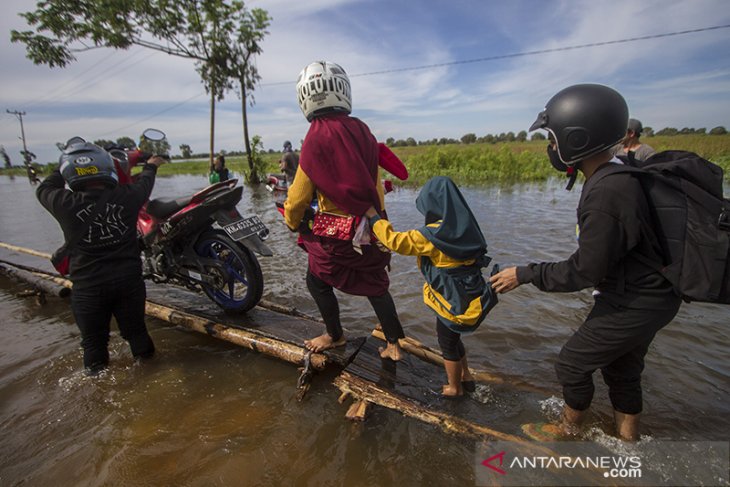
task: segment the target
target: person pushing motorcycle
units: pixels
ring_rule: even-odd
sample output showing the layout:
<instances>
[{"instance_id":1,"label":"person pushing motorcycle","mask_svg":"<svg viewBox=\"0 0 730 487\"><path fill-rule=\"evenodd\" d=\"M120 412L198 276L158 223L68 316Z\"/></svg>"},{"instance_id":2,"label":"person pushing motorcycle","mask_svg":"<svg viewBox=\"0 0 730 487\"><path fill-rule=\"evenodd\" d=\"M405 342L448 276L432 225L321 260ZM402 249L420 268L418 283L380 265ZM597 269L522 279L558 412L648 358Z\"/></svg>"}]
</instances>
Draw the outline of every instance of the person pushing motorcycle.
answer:
<instances>
[{"instance_id":1,"label":"person pushing motorcycle","mask_svg":"<svg viewBox=\"0 0 730 487\"><path fill-rule=\"evenodd\" d=\"M157 168L167 160L159 156L152 156L132 183L121 185L113 159L109 153L97 145L75 138L69 141L59 159L59 167L39 184L36 194L41 204L58 221L67 242L72 241L74 235L82 234L70 250L70 279L73 284L71 307L82 338L83 364L88 373L95 374L106 368L109 362L108 347L111 317L115 317L122 337L128 342L133 356L138 359L151 358L155 351L154 343L148 333L144 319L146 289L142 274L142 268L136 226L138 213L153 189Z\"/></svg>"}]
</instances>

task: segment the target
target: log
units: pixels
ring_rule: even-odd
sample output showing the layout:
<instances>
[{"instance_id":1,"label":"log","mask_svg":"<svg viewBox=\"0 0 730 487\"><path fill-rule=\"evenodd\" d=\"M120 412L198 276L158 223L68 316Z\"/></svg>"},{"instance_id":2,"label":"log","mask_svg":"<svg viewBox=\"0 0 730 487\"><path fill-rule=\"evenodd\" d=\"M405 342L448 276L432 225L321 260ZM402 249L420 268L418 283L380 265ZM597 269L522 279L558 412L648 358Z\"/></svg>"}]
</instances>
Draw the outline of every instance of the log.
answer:
<instances>
[{"instance_id":1,"label":"log","mask_svg":"<svg viewBox=\"0 0 730 487\"><path fill-rule=\"evenodd\" d=\"M71 289L73 285L71 281L65 278L58 276L50 275L46 273L34 271L33 270L32 274L60 285Z\"/></svg>"},{"instance_id":2,"label":"log","mask_svg":"<svg viewBox=\"0 0 730 487\"><path fill-rule=\"evenodd\" d=\"M38 291L51 295L62 298L69 296L71 292L70 288L59 284L51 280L45 278L40 275L36 274L20 269L0 265L3 272L14 279L28 283Z\"/></svg>"},{"instance_id":3,"label":"log","mask_svg":"<svg viewBox=\"0 0 730 487\"><path fill-rule=\"evenodd\" d=\"M406 415L431 424L439 426L448 431L473 437L487 436L492 439L525 443L526 439L510 434L501 432L480 424L473 423L437 410L432 410L408 400L383 388L372 382L351 374L345 370L334 381L334 385L343 392L347 392L364 400L398 411Z\"/></svg>"},{"instance_id":4,"label":"log","mask_svg":"<svg viewBox=\"0 0 730 487\"><path fill-rule=\"evenodd\" d=\"M261 299L257 305L258 306L275 312L305 319L321 323L325 323L322 319L311 316L304 313L295 308L291 307L284 306L267 300Z\"/></svg>"},{"instance_id":5,"label":"log","mask_svg":"<svg viewBox=\"0 0 730 487\"><path fill-rule=\"evenodd\" d=\"M367 409L369 402L365 400L361 399L353 402L349 408L346 414L346 419L353 421L364 421L367 413Z\"/></svg>"},{"instance_id":6,"label":"log","mask_svg":"<svg viewBox=\"0 0 730 487\"><path fill-rule=\"evenodd\" d=\"M12 251L19 252L47 259L51 259L51 254L46 253L22 247L9 244L2 242L0 242L0 247L2 247Z\"/></svg>"},{"instance_id":7,"label":"log","mask_svg":"<svg viewBox=\"0 0 730 487\"><path fill-rule=\"evenodd\" d=\"M482 370L477 370L469 367L470 372L477 382L481 382L493 384L508 384L520 389L543 394L554 394L555 391L528 383L521 380L505 378ZM440 353L423 344L419 341L411 337L407 337L399 340L399 345L407 352L418 357L423 360L438 365L443 366L443 358ZM372 336L385 341L385 337L379 324L372 332Z\"/></svg>"},{"instance_id":8,"label":"log","mask_svg":"<svg viewBox=\"0 0 730 487\"><path fill-rule=\"evenodd\" d=\"M443 358L440 353L435 351L424 345L416 339L409 337L399 340L399 344L405 351L426 361L434 364L443 366ZM500 377L484 371L475 370L470 367L470 371L477 381L499 384L504 383L504 379ZM385 341L385 337L378 325L372 332L372 336Z\"/></svg>"},{"instance_id":9,"label":"log","mask_svg":"<svg viewBox=\"0 0 730 487\"><path fill-rule=\"evenodd\" d=\"M250 349L254 351L267 354L298 365L304 365L305 357L309 351L304 348L292 344L261 336L242 329L232 327L154 303L147 301L146 306L146 314L154 317L183 327L190 330L206 334ZM324 354L314 353L311 356L311 366L318 370L324 369L328 359Z\"/></svg>"}]
</instances>

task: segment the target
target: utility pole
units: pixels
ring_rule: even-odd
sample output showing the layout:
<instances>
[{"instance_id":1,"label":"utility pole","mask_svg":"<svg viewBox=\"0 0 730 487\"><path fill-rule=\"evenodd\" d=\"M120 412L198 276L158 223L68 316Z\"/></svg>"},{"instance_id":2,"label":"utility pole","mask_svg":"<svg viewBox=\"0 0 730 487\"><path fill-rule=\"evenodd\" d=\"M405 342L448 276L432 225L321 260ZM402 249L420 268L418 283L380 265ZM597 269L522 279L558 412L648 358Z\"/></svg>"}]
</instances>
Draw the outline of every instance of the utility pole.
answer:
<instances>
[{"instance_id":1,"label":"utility pole","mask_svg":"<svg viewBox=\"0 0 730 487\"><path fill-rule=\"evenodd\" d=\"M21 133L23 145L23 152L24 160L26 168L28 175L29 182L32 184L36 184L40 181L37 175L36 169L32 166L31 162L32 162L31 156L27 149L25 136L24 131L23 121L22 117L27 113L23 112L20 112L16 110L10 111L12 110L6 109L7 113L15 115L19 119L21 128Z\"/></svg>"},{"instance_id":2,"label":"utility pole","mask_svg":"<svg viewBox=\"0 0 730 487\"><path fill-rule=\"evenodd\" d=\"M22 117L27 113L25 112L20 112L16 110L10 111L12 110L6 109L7 113L14 115L19 119L21 128L21 133L23 145L23 153L24 159L26 166L30 166L30 156L27 149L25 136L24 131L23 121Z\"/></svg>"}]
</instances>

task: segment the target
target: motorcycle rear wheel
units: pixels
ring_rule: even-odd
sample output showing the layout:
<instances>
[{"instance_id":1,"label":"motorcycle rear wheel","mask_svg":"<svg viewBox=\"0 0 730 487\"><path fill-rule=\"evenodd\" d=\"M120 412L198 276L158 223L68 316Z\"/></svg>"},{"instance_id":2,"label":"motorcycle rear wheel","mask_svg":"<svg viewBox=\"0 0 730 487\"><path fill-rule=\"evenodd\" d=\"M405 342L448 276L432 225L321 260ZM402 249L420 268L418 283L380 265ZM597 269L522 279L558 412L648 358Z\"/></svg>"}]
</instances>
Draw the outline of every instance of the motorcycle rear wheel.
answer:
<instances>
[{"instance_id":1,"label":"motorcycle rear wheel","mask_svg":"<svg viewBox=\"0 0 730 487\"><path fill-rule=\"evenodd\" d=\"M261 299L263 292L263 277L261 269L256 257L229 237L224 232L212 230L204 233L199 237L195 247L196 253L202 257L219 260L224 263L228 276L227 280L222 274L214 285L200 284L206 295L226 312L232 314L240 314L252 309ZM208 268L207 271L214 274L219 273L218 268Z\"/></svg>"}]
</instances>

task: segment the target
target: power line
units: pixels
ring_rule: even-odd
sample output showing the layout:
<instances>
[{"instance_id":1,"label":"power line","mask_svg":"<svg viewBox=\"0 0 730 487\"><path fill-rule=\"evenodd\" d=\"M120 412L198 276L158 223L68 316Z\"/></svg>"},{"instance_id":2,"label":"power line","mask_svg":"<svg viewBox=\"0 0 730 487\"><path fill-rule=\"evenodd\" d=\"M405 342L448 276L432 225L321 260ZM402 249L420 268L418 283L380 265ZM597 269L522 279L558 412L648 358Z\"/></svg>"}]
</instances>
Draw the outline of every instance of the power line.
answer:
<instances>
[{"instance_id":1,"label":"power line","mask_svg":"<svg viewBox=\"0 0 730 487\"><path fill-rule=\"evenodd\" d=\"M82 92L102 81L115 76L118 74L128 70L133 66L159 53L154 51L143 55L139 52L134 52L121 61L119 61L110 68L96 73L85 79L80 83L71 87L64 92L58 93L54 96L55 100L46 99L44 106L52 106L62 103L69 98ZM31 107L39 105L44 100L42 99L27 105ZM78 75L74 80L78 79L82 75ZM105 59L112 59L111 56ZM90 70L86 70L83 74Z\"/></svg>"},{"instance_id":2,"label":"power line","mask_svg":"<svg viewBox=\"0 0 730 487\"><path fill-rule=\"evenodd\" d=\"M164 109L149 116L143 119L137 121L133 123L98 136L101 137L118 134L122 131L137 125L141 123L154 118L162 114L172 110L190 101L203 95L202 92L174 105Z\"/></svg>"},{"instance_id":3,"label":"power line","mask_svg":"<svg viewBox=\"0 0 730 487\"><path fill-rule=\"evenodd\" d=\"M730 28L729 24L700 28L634 37L553 48L498 55L472 59L398 68L354 74L349 75L350 78L394 73L430 69L448 66L469 64L550 53L619 44L635 42L653 39L670 37L715 30ZM101 136L117 133L181 106L204 94L198 94L138 121ZM282 82L263 83L259 86L291 85L293 81L280 81Z\"/></svg>"},{"instance_id":4,"label":"power line","mask_svg":"<svg viewBox=\"0 0 730 487\"><path fill-rule=\"evenodd\" d=\"M459 65L483 62L549 53L618 44L675 36L720 29L729 28L730 24L687 30L621 39L568 46L500 55L471 59L400 68L394 68L390 69L349 75L350 78L394 73L399 72L422 70L448 66ZM260 86L273 86L278 85L291 84L291 81L281 81L283 82L264 83Z\"/></svg>"}]
</instances>

